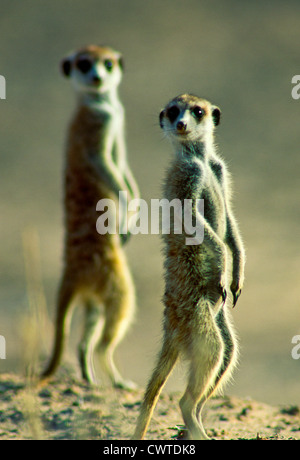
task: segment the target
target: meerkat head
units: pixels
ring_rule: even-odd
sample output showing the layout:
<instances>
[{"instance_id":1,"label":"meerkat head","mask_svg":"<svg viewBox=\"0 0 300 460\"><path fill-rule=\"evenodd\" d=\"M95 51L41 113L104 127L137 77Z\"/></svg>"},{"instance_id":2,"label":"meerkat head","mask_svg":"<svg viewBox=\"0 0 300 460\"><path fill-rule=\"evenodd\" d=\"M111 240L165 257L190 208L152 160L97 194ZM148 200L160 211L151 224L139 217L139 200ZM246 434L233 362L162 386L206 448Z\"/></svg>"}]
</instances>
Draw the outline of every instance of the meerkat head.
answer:
<instances>
[{"instance_id":1,"label":"meerkat head","mask_svg":"<svg viewBox=\"0 0 300 460\"><path fill-rule=\"evenodd\" d=\"M212 136L215 125L216 127L220 122L221 112L219 108L213 105L209 102L196 96L188 94L183 94L171 100L161 112L159 118L160 126L169 138L174 142L185 143L199 141L204 141Z\"/></svg>"},{"instance_id":2,"label":"meerkat head","mask_svg":"<svg viewBox=\"0 0 300 460\"><path fill-rule=\"evenodd\" d=\"M83 93L105 94L118 87L122 77L123 67L123 62L121 54L109 47L91 45L77 51L63 59L61 62L61 68L64 75L71 79L76 91Z\"/></svg>"}]
</instances>

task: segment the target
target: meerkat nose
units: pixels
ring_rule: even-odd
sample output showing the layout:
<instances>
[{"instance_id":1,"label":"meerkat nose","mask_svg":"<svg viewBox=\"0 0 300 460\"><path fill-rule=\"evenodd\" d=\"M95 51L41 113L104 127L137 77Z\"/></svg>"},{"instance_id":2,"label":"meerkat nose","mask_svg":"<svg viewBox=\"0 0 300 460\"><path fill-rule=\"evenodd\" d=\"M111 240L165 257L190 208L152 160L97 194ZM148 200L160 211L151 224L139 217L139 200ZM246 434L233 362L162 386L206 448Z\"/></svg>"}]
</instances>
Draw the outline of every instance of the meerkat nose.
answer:
<instances>
[{"instance_id":1,"label":"meerkat nose","mask_svg":"<svg viewBox=\"0 0 300 460\"><path fill-rule=\"evenodd\" d=\"M98 85L101 84L102 80L101 77L97 76L99 75L95 75L92 77L92 81L93 83Z\"/></svg>"},{"instance_id":2,"label":"meerkat nose","mask_svg":"<svg viewBox=\"0 0 300 460\"><path fill-rule=\"evenodd\" d=\"M187 127L186 123L182 122L184 121L179 121L176 126L177 130L177 131L182 132L186 131L186 127Z\"/></svg>"}]
</instances>

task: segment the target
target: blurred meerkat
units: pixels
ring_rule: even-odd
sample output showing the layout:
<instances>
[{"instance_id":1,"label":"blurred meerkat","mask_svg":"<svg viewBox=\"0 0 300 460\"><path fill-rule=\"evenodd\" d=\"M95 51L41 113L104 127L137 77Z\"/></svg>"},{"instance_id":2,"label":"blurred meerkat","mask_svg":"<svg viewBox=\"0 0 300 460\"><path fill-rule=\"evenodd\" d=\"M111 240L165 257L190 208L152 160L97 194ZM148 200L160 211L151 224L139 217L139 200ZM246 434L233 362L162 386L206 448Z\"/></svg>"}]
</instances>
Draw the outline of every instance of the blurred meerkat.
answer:
<instances>
[{"instance_id":1,"label":"blurred meerkat","mask_svg":"<svg viewBox=\"0 0 300 460\"><path fill-rule=\"evenodd\" d=\"M179 199L183 203L186 198L192 200L192 218L204 228L204 239L202 244L186 245L184 232L176 235L173 228L169 234L164 235L165 274L164 315L164 335L162 348L154 371L147 387L133 439L140 439L144 437L153 411L161 390L180 355L189 362L189 374L187 388L180 402L180 406L184 422L190 439L208 439L201 420L201 411L206 401L231 375L237 360L238 346L234 331L228 315L227 280L226 271L229 259L226 246L230 249L232 260L232 274L231 289L234 307L241 292L244 279L244 249L230 203L230 184L226 166L217 154L214 144L213 131L220 121L221 110L209 102L192 95L184 94L172 100L160 114L160 125L166 135L172 142L175 152L175 157L168 171L164 187L164 195L167 200ZM204 199L204 215L199 212L196 205L196 199Z\"/></svg>"},{"instance_id":2,"label":"blurred meerkat","mask_svg":"<svg viewBox=\"0 0 300 460\"><path fill-rule=\"evenodd\" d=\"M134 287L122 245L128 238L129 234L121 228L126 220L127 206L120 202L121 215L110 215L113 220L119 219L121 235L108 233L99 235L96 230L97 213L96 208L97 202L102 199L113 199L118 205L119 191L127 192L130 199L139 197L138 187L127 162L124 135L124 110L118 95L118 88L123 72L123 63L120 53L108 47L90 45L75 52L61 61L61 67L64 75L71 80L77 95L77 105L68 133L65 167L65 263L58 296L54 348L50 363L41 378L46 378L55 372L60 362L71 316L71 308L75 301L83 303L85 310L85 322L83 336L79 346L79 355L82 377L89 382L95 382L93 363L93 354L96 344L99 361L115 386L129 388L133 386L132 382L124 381L114 363L113 354L115 348L123 337L133 317L135 306L135 296ZM105 312L102 317L101 307Z\"/></svg>"}]
</instances>

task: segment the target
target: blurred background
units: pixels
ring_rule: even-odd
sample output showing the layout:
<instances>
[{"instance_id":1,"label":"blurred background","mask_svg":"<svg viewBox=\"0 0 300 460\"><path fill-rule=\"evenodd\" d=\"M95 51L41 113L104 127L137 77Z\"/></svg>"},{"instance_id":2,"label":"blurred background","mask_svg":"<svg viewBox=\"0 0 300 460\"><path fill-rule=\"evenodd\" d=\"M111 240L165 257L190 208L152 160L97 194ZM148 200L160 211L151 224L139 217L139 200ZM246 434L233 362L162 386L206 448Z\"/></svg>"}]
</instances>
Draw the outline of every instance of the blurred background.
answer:
<instances>
[{"instance_id":1,"label":"blurred background","mask_svg":"<svg viewBox=\"0 0 300 460\"><path fill-rule=\"evenodd\" d=\"M126 130L129 160L140 187L142 197L147 200L161 197L161 183L172 152L158 125L159 110L173 97L184 92L191 92L210 100L222 108L222 122L217 132L217 144L232 174L234 187L234 206L247 251L246 280L244 291L233 314L241 345L241 358L233 384L226 388L227 393L243 397L247 396L271 403L300 403L300 362L291 358L292 338L300 332L299 284L300 278L299 252L300 216L299 172L300 168L299 139L300 102L291 98L292 77L300 73L300 1L213 0L207 1L152 0L148 2L137 0L36 1L1 0L0 33L0 74L6 78L6 100L0 100L1 136L0 172L1 178L0 263L0 334L6 337L7 359L0 361L1 372L21 372L24 347L22 332L22 317L28 310L28 287L24 259L24 233L38 235L36 254L40 258L42 289L51 322L54 318L56 293L62 266L63 219L62 208L62 170L66 129L74 107L74 92L60 74L58 61L70 51L88 43L108 44L124 54L125 72L120 94L126 109ZM137 235L130 242L126 250L136 284L138 309L135 322L115 355L122 372L142 386L146 384L160 346L163 291L161 245L159 236ZM183 365L179 365L167 385L167 390L180 390L185 384ZM80 333L80 310L76 310L70 344L76 344ZM52 345L53 329L49 325L40 357L46 358ZM65 360L77 366L74 348L69 345Z\"/></svg>"}]
</instances>

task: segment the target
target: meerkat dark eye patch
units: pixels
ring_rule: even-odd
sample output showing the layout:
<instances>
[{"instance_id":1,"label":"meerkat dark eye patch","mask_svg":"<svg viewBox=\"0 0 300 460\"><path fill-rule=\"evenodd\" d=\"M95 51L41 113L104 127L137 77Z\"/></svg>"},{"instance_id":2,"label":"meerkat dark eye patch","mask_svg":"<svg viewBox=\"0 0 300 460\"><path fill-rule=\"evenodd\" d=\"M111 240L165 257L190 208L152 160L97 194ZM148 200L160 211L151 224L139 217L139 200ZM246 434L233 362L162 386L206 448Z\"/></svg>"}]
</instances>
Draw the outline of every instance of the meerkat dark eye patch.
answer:
<instances>
[{"instance_id":1,"label":"meerkat dark eye patch","mask_svg":"<svg viewBox=\"0 0 300 460\"><path fill-rule=\"evenodd\" d=\"M205 114L205 111L199 106L197 106L193 108L192 111L193 116L199 121L202 119Z\"/></svg>"},{"instance_id":2,"label":"meerkat dark eye patch","mask_svg":"<svg viewBox=\"0 0 300 460\"><path fill-rule=\"evenodd\" d=\"M86 73L90 71L92 67L92 64L90 60L86 58L81 58L77 60L76 65L79 70L83 73Z\"/></svg>"},{"instance_id":3,"label":"meerkat dark eye patch","mask_svg":"<svg viewBox=\"0 0 300 460\"><path fill-rule=\"evenodd\" d=\"M178 116L180 112L179 108L177 106L173 106L169 108L168 108L166 112L166 117L169 119L171 123L175 121Z\"/></svg>"},{"instance_id":4,"label":"meerkat dark eye patch","mask_svg":"<svg viewBox=\"0 0 300 460\"><path fill-rule=\"evenodd\" d=\"M113 62L111 60L107 59L104 62L105 68L110 72L112 71L113 67Z\"/></svg>"}]
</instances>

